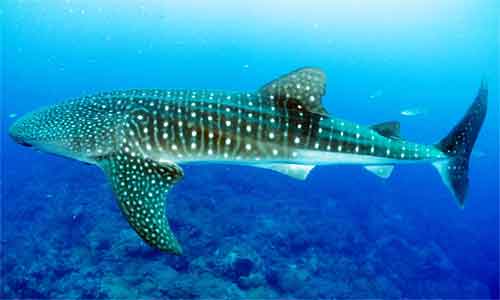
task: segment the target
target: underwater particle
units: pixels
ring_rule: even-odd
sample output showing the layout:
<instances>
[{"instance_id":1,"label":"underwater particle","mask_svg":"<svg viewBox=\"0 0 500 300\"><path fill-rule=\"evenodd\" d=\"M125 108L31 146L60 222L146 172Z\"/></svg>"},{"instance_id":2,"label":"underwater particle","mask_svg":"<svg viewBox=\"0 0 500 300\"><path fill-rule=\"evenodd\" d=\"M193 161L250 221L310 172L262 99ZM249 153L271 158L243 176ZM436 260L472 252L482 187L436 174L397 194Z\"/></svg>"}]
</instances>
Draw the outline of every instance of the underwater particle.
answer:
<instances>
[{"instance_id":1,"label":"underwater particle","mask_svg":"<svg viewBox=\"0 0 500 300\"><path fill-rule=\"evenodd\" d=\"M249 65L248 64L244 64L242 67L245 69L248 69L249 67Z\"/></svg>"},{"instance_id":2,"label":"underwater particle","mask_svg":"<svg viewBox=\"0 0 500 300\"><path fill-rule=\"evenodd\" d=\"M17 117L17 113L11 113L7 116L12 119L12 118L16 118Z\"/></svg>"},{"instance_id":3,"label":"underwater particle","mask_svg":"<svg viewBox=\"0 0 500 300\"><path fill-rule=\"evenodd\" d=\"M486 152L479 150L473 150L472 152L472 156L475 158L483 158L487 156Z\"/></svg>"},{"instance_id":4,"label":"underwater particle","mask_svg":"<svg viewBox=\"0 0 500 300\"><path fill-rule=\"evenodd\" d=\"M373 100L382 96L383 94L383 90L381 89L379 89L375 91L370 95L369 94L369 99L372 100Z\"/></svg>"}]
</instances>

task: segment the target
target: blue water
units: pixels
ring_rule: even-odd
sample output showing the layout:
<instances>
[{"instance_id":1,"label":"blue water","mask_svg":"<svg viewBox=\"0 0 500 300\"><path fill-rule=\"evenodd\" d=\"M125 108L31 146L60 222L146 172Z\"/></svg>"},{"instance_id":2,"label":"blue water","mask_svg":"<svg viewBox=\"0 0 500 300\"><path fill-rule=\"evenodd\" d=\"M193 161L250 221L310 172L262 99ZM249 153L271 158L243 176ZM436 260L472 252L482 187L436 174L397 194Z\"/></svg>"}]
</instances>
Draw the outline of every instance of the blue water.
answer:
<instances>
[{"instance_id":1,"label":"blue water","mask_svg":"<svg viewBox=\"0 0 500 300\"><path fill-rule=\"evenodd\" d=\"M6 1L1 2L2 46L2 207L1 240L2 274L0 298L403 298L499 298L499 260L498 1L487 1L299 1L183 1L176 4L165 1ZM357 166L328 166L315 168L306 181L298 181L270 171L238 166L183 166L186 176L170 193L167 210L173 229L184 248L184 256L176 257L150 249L137 236L122 217L106 179L98 168L15 145L5 131L17 117L38 107L94 92L135 88L206 88L251 91L280 75L303 66L317 66L328 75L327 93L323 103L330 114L368 125L389 120L401 120L403 138L424 143L436 143L458 122L477 92L481 78L488 79L490 109L471 159L469 195L464 210L459 209L433 168L427 165L398 165L390 179L383 181ZM400 111L409 110L421 112L414 116L403 116Z\"/></svg>"}]
</instances>

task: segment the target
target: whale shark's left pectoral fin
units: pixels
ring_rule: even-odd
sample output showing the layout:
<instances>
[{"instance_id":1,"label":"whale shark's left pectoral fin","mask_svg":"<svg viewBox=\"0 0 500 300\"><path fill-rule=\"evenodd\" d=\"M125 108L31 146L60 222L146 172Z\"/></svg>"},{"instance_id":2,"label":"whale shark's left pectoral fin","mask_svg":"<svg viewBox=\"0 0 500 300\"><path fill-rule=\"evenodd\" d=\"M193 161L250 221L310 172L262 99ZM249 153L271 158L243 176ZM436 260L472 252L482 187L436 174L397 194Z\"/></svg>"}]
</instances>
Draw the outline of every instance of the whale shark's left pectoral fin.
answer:
<instances>
[{"instance_id":1,"label":"whale shark's left pectoral fin","mask_svg":"<svg viewBox=\"0 0 500 300\"><path fill-rule=\"evenodd\" d=\"M165 213L165 195L171 188L183 175L182 169L174 163L162 164L143 158L133 157L127 154L119 153L101 160L99 164L109 178L121 209L131 226L146 243L162 251L180 255L182 251L181 247L170 228Z\"/></svg>"}]
</instances>

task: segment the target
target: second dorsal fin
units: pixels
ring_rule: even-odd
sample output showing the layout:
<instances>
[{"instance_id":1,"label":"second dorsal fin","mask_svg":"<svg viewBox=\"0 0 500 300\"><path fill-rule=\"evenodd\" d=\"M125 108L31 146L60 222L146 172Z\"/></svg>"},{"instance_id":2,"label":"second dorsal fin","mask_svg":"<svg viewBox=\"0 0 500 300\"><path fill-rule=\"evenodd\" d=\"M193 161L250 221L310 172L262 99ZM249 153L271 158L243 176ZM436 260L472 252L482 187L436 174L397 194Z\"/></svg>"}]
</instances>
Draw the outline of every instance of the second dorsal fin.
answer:
<instances>
[{"instance_id":1,"label":"second dorsal fin","mask_svg":"<svg viewBox=\"0 0 500 300\"><path fill-rule=\"evenodd\" d=\"M318 114L324 115L328 115L321 102L322 98L325 93L326 81L326 77L322 70L315 68L302 68L277 78L264 86L258 91L263 97L275 101L276 105L280 107L286 107L293 110L304 110Z\"/></svg>"},{"instance_id":2,"label":"second dorsal fin","mask_svg":"<svg viewBox=\"0 0 500 300\"><path fill-rule=\"evenodd\" d=\"M396 121L388 121L390 122L386 122L373 125L370 128L378 133L383 136L396 139L400 139L400 123Z\"/></svg>"}]
</instances>

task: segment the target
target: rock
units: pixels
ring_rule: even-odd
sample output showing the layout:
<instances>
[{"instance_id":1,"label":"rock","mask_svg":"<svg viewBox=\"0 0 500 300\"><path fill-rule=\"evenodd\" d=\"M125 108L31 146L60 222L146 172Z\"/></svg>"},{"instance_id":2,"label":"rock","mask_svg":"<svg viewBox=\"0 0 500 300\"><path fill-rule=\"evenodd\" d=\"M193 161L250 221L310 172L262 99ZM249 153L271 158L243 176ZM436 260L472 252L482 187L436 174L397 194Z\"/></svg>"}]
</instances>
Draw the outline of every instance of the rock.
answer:
<instances>
[{"instance_id":1,"label":"rock","mask_svg":"<svg viewBox=\"0 0 500 300\"><path fill-rule=\"evenodd\" d=\"M310 274L303 268L299 268L295 265L290 265L284 269L286 270L277 273L276 284L279 290L287 293L291 293L295 291L299 287L305 284L305 282L310 278Z\"/></svg>"},{"instance_id":2,"label":"rock","mask_svg":"<svg viewBox=\"0 0 500 300\"><path fill-rule=\"evenodd\" d=\"M218 249L212 259L208 262L208 266L216 270L216 273L223 277L228 278L237 283L240 277L247 277L253 273L263 273L263 265L262 260L258 254L251 248L247 245L231 245L225 244L229 246L224 246Z\"/></svg>"},{"instance_id":3,"label":"rock","mask_svg":"<svg viewBox=\"0 0 500 300\"><path fill-rule=\"evenodd\" d=\"M239 287L246 290L263 286L267 283L266 282L265 278L262 274L258 273L254 273L247 276L243 276L239 277L238 284Z\"/></svg>"}]
</instances>

